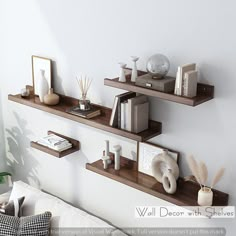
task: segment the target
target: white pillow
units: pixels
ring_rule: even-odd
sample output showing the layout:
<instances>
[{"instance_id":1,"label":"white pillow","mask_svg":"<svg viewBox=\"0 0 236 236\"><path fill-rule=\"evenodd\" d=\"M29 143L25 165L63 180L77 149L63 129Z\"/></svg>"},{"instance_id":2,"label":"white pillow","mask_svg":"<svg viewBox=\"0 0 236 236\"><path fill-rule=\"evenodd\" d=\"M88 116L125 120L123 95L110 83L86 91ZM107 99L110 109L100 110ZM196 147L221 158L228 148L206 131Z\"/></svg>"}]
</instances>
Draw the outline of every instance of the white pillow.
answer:
<instances>
[{"instance_id":1,"label":"white pillow","mask_svg":"<svg viewBox=\"0 0 236 236\"><path fill-rule=\"evenodd\" d=\"M40 214L46 211L50 211L52 214L52 222L51 227L72 227L70 228L77 227L98 227L109 228L112 232L115 228L104 221L70 205L59 199L30 186L21 181L16 181L18 182L14 182L13 189L9 200L21 197L21 196L25 196L25 200L23 206L23 216L30 215Z\"/></svg>"}]
</instances>

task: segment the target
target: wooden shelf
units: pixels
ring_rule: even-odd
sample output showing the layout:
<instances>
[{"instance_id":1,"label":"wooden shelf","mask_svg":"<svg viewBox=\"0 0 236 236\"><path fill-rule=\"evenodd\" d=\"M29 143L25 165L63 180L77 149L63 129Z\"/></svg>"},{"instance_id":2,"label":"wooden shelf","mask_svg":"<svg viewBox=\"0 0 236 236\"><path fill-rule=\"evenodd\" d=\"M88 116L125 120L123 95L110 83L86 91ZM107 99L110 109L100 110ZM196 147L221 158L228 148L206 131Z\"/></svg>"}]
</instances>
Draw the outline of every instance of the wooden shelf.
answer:
<instances>
[{"instance_id":1,"label":"wooden shelf","mask_svg":"<svg viewBox=\"0 0 236 236\"><path fill-rule=\"evenodd\" d=\"M21 97L21 95L8 95L8 99L12 101L44 111L61 117L81 123L98 129L112 133L118 135L134 140L142 142L161 134L162 128L162 124L159 122L149 120L149 129L144 131L137 134L133 133L127 131L112 127L109 124L110 119L112 110L103 106L95 105L94 106L98 107L102 110L101 115L90 119L86 119L78 116L67 113L67 109L78 104L78 100L77 99L61 95L60 96L60 103L55 106L48 106L40 102L38 96L32 96L26 99Z\"/></svg>"},{"instance_id":2,"label":"wooden shelf","mask_svg":"<svg viewBox=\"0 0 236 236\"><path fill-rule=\"evenodd\" d=\"M166 93L155 90L153 90L149 88L147 88L136 86L134 82L131 82L131 70L127 68L126 73L127 73L126 78L127 82L118 82L119 78L111 79L106 79L104 80L104 84L108 86L117 88L129 91L140 93L149 96L156 97L161 99L170 101L174 102L191 106L196 106L200 104L210 100L213 99L214 95L214 86L209 85L200 83L198 83L197 90L197 96L193 98L189 98L187 97L174 95L173 93ZM146 72L140 71L138 72L139 76L148 73Z\"/></svg>"},{"instance_id":3,"label":"wooden shelf","mask_svg":"<svg viewBox=\"0 0 236 236\"><path fill-rule=\"evenodd\" d=\"M67 139L72 145L72 147L71 148L60 152L49 148L38 143L33 141L31 143L31 147L32 147L41 151L49 154L54 156L58 158L61 158L68 155L80 150L80 142L76 140L65 136L54 132L52 131L48 131L48 135L50 134L54 134L63 138Z\"/></svg>"},{"instance_id":4,"label":"wooden shelf","mask_svg":"<svg viewBox=\"0 0 236 236\"><path fill-rule=\"evenodd\" d=\"M99 160L91 164L87 163L86 166L87 169L96 173L102 175L119 182L139 190L143 192L147 193L164 200L180 206L197 206L197 198L199 187L198 185L192 182L184 182L182 178L179 178L177 186L177 190L175 194L169 194L165 192L161 184L159 183L152 177L137 171L137 164L136 162L123 157L121 159L121 170L116 171L113 164L110 165L108 169L104 170L102 160ZM213 190L214 195L213 204L215 206L228 206L228 194L221 192L217 190Z\"/></svg>"}]
</instances>

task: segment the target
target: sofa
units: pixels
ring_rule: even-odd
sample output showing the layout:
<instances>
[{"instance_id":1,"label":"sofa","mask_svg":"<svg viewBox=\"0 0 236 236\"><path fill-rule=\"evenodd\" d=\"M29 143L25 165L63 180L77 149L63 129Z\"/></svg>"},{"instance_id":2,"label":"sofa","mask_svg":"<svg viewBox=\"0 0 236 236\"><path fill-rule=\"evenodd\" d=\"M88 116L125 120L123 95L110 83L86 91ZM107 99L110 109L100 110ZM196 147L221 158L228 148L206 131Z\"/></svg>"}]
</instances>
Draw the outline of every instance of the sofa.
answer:
<instances>
[{"instance_id":1,"label":"sofa","mask_svg":"<svg viewBox=\"0 0 236 236\"><path fill-rule=\"evenodd\" d=\"M12 190L10 194L9 201L14 199L18 199L24 196L25 198L22 208L22 216L36 215L48 211L52 212L51 225L51 235L87 235L91 235L91 230L94 230L92 235L96 235L96 231L98 232L97 236L98 235L122 236L127 235L121 231L113 226L102 220L80 209L74 207L61 200L60 199L42 191L31 186L21 181L16 181L18 182L14 182ZM0 200L5 197L6 199L7 194L0 196ZM89 230L87 234L84 231Z\"/></svg>"}]
</instances>

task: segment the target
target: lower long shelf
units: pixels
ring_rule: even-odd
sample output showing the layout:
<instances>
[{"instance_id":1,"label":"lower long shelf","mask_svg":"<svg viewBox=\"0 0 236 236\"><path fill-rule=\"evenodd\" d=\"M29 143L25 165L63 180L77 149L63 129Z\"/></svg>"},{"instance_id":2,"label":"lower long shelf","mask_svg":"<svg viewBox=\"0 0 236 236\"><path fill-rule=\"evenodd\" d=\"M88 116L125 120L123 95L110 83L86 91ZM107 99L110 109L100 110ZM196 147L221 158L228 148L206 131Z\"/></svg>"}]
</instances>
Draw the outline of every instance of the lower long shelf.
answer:
<instances>
[{"instance_id":1,"label":"lower long shelf","mask_svg":"<svg viewBox=\"0 0 236 236\"><path fill-rule=\"evenodd\" d=\"M87 169L96 173L102 175L119 182L159 198L179 206L197 206L197 198L199 187L198 185L192 182L186 182L180 177L177 184L177 190L175 194L169 194L165 192L161 184L159 183L152 177L137 171L136 162L122 157L121 160L121 170L114 170L114 166L115 165L111 164L108 169L104 170L102 160L99 160L91 164L87 163L86 166ZM228 206L228 201L229 195L225 193L221 192L217 190L213 190L214 195L213 204L215 206Z\"/></svg>"}]
</instances>

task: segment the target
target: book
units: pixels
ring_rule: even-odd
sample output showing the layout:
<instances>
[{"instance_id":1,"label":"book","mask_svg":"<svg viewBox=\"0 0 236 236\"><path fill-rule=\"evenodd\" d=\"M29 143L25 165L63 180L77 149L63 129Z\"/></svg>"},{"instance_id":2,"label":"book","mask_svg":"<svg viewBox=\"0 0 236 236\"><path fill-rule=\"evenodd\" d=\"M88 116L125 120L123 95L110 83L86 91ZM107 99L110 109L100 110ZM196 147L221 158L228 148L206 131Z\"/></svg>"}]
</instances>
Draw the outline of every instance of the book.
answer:
<instances>
[{"instance_id":1,"label":"book","mask_svg":"<svg viewBox=\"0 0 236 236\"><path fill-rule=\"evenodd\" d=\"M50 134L40 139L41 141L46 143L47 144L51 146L57 146L65 143L69 143L69 141L57 135L53 134Z\"/></svg>"},{"instance_id":2,"label":"book","mask_svg":"<svg viewBox=\"0 0 236 236\"><path fill-rule=\"evenodd\" d=\"M137 96L133 98L128 99L128 113L127 126L126 124L127 129L125 130L132 132L134 131L134 121L133 123L134 117L134 107L135 105L144 103L148 101L148 100L147 96L143 95L139 95L141 96Z\"/></svg>"},{"instance_id":3,"label":"book","mask_svg":"<svg viewBox=\"0 0 236 236\"><path fill-rule=\"evenodd\" d=\"M196 70L196 64L194 63L190 64L188 64L178 67L176 82L175 87L175 94L178 95L182 96L183 94L183 81L185 73L191 71Z\"/></svg>"},{"instance_id":4,"label":"book","mask_svg":"<svg viewBox=\"0 0 236 236\"><path fill-rule=\"evenodd\" d=\"M121 103L127 100L132 97L135 97L136 95L136 93L132 92L127 92L116 96L114 100L114 102L111 116L109 124L114 127L121 128Z\"/></svg>"},{"instance_id":5,"label":"book","mask_svg":"<svg viewBox=\"0 0 236 236\"><path fill-rule=\"evenodd\" d=\"M148 129L149 123L149 102L145 102L145 103L135 105L134 108L134 122L133 120L134 126L133 124L134 128L133 131L134 133L138 133Z\"/></svg>"},{"instance_id":6,"label":"book","mask_svg":"<svg viewBox=\"0 0 236 236\"><path fill-rule=\"evenodd\" d=\"M183 96L189 97L191 98L196 96L197 92L197 82L198 72L196 71L188 71L190 72L186 72L184 76L183 85Z\"/></svg>"},{"instance_id":7,"label":"book","mask_svg":"<svg viewBox=\"0 0 236 236\"><path fill-rule=\"evenodd\" d=\"M128 109L127 110L128 106L128 102L126 100L125 102L121 103L121 129L122 129L126 130L127 128L127 123Z\"/></svg>"},{"instance_id":8,"label":"book","mask_svg":"<svg viewBox=\"0 0 236 236\"><path fill-rule=\"evenodd\" d=\"M69 143L65 143L60 145L54 146L49 144L41 139L42 140L38 140L37 143L41 145L45 146L49 148L60 152L61 151L67 150L68 149L72 147L72 144L68 142Z\"/></svg>"},{"instance_id":9,"label":"book","mask_svg":"<svg viewBox=\"0 0 236 236\"><path fill-rule=\"evenodd\" d=\"M74 106L76 107L73 107L67 110L68 113L82 117L88 119L98 116L101 114L101 110L99 108L92 106L91 105L91 109L86 111L80 109L79 106Z\"/></svg>"}]
</instances>

